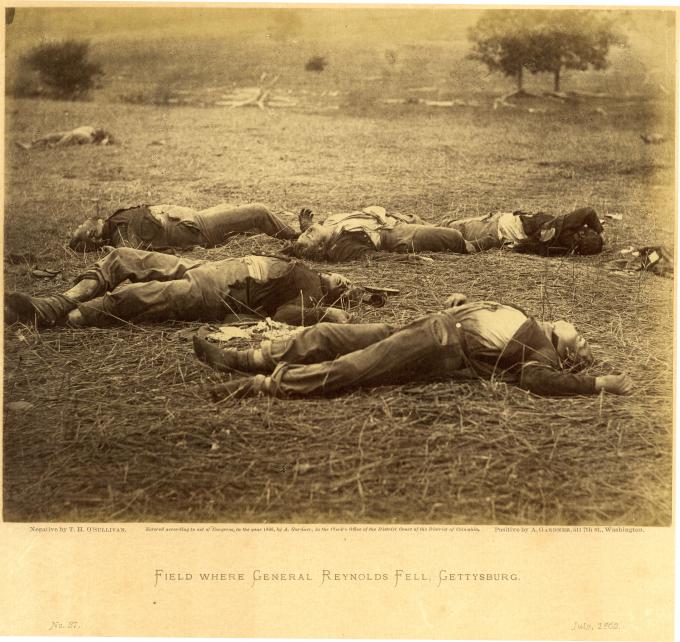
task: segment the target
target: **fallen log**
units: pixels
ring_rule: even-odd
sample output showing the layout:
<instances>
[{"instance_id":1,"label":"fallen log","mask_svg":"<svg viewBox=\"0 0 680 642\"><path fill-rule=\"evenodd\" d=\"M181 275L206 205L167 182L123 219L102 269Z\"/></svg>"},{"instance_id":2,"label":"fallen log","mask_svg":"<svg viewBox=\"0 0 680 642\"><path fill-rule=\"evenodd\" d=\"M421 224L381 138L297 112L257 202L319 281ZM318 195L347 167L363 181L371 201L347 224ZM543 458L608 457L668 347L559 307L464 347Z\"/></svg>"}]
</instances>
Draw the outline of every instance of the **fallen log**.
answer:
<instances>
[{"instance_id":1,"label":"fallen log","mask_svg":"<svg viewBox=\"0 0 680 642\"><path fill-rule=\"evenodd\" d=\"M232 108L247 107L257 107L262 110L265 110L270 98L273 86L280 80L278 74L266 83L267 74L265 71L260 78L260 86L254 89L257 93L253 94L250 88L243 90L237 90L228 96L223 96L223 98L229 98L225 101L220 101L214 104L220 106L228 106ZM244 93L248 90L248 94Z\"/></svg>"},{"instance_id":2,"label":"fallen log","mask_svg":"<svg viewBox=\"0 0 680 642\"><path fill-rule=\"evenodd\" d=\"M551 91L553 92L544 92L544 97L560 100L566 102L571 102L575 103L578 102L578 98L570 93L569 94L562 92L557 92Z\"/></svg>"}]
</instances>

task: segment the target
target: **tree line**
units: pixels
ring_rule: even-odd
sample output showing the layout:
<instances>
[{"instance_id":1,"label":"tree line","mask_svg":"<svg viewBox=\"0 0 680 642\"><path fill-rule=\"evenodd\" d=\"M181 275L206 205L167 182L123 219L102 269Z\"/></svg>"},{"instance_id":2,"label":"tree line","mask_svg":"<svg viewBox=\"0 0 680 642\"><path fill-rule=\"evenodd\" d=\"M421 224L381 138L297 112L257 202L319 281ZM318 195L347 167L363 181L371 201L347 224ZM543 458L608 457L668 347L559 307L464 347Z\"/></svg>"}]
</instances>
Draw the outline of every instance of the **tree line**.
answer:
<instances>
[{"instance_id":1,"label":"tree line","mask_svg":"<svg viewBox=\"0 0 680 642\"><path fill-rule=\"evenodd\" d=\"M607 56L612 45L623 45L627 40L617 29L611 12L579 9L550 10L530 9L515 10L499 9L485 11L467 35L472 43L472 51L468 57L481 62L492 71L498 71L516 79L518 91L522 92L525 72L534 74L545 72L553 74L553 90L560 92L563 70L605 69L608 65ZM21 60L19 74L13 85L15 95L32 96L45 96L64 99L84 98L95 85L97 78L103 75L102 66L89 60L89 42L68 40L63 42L42 43L30 51ZM324 58L307 62L306 70L321 70L326 63Z\"/></svg>"}]
</instances>

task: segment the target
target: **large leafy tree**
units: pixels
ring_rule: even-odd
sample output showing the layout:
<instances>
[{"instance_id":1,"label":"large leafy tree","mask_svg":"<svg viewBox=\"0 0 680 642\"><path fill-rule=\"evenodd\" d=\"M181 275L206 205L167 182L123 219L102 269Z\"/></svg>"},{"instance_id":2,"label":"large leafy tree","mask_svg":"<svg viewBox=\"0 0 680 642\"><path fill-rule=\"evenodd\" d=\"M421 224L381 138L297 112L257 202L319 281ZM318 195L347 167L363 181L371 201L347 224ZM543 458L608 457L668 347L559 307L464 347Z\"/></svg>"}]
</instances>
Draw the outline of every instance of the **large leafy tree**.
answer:
<instances>
[{"instance_id":1,"label":"large leafy tree","mask_svg":"<svg viewBox=\"0 0 680 642\"><path fill-rule=\"evenodd\" d=\"M616 31L613 21L606 12L582 10L492 10L484 13L468 34L473 43L473 50L469 57L482 61L491 71L499 71L516 78L518 91L522 90L524 69L533 73L548 72L553 74L555 91L559 91L562 71L566 69L584 70L588 68L603 69L608 65L607 56L611 45L623 43L625 38Z\"/></svg>"},{"instance_id":2,"label":"large leafy tree","mask_svg":"<svg viewBox=\"0 0 680 642\"><path fill-rule=\"evenodd\" d=\"M562 69L585 70L589 67L599 70L606 68L609 64L607 58L611 45L623 44L625 40L622 34L618 33L612 20L607 13L603 12L582 10L538 11L530 35L533 51L531 61L527 64L533 73L548 72L553 74L554 82L554 91L559 92Z\"/></svg>"}]
</instances>

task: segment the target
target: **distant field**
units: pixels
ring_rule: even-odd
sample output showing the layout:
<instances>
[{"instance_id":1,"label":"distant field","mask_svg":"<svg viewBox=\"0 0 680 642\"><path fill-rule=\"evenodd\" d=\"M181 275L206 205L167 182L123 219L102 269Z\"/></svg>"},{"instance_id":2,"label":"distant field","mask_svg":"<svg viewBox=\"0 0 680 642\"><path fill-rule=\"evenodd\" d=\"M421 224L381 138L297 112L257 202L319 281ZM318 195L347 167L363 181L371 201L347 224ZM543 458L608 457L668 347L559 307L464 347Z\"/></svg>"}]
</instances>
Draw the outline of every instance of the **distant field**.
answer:
<instances>
[{"instance_id":1,"label":"distant field","mask_svg":"<svg viewBox=\"0 0 680 642\"><path fill-rule=\"evenodd\" d=\"M42 266L64 270L54 281L32 279L28 265L5 264L5 289L41 293L61 291L95 256L74 255L65 244L69 229L89 214L136 203L172 202L199 207L221 202L263 201L275 209L294 211L308 205L320 214L373 204L418 214L431 221L503 208L561 212L583 204L624 218L606 223L607 247L602 256L585 259L543 259L496 251L470 257L432 254L433 263L406 262L391 256L337 266L356 280L400 288L401 293L380 310L358 308L356 319L405 322L439 306L451 291L520 304L539 318L571 318L594 343L598 363L591 372L629 371L637 386L632 398L542 399L498 383L456 382L385 387L314 400L254 400L213 406L202 396L199 385L220 379L195 361L187 336L198 324L166 324L109 330L35 330L24 325L5 328L4 519L13 520L422 522L427 523L669 524L671 519L673 282L653 276L611 273L602 266L623 247L663 242L672 247L674 228L674 122L663 94L612 97L569 105L539 97L512 109L492 110L492 100L508 86L496 78L475 84L471 66L447 86L479 105L439 109L416 105L383 105L378 97L407 94L415 78L408 71L377 81L366 81L385 48L366 45L359 71L338 65L314 77L286 58L277 70L253 48L232 49L229 65L241 66L240 83L265 71L281 71L281 86L295 94L345 91L335 111L133 106L116 100L140 75L142 50L153 51L142 85L163 72L201 93L214 81L171 57L161 58L159 41L118 53L119 78L88 103L12 100L6 102L5 254L34 253ZM13 144L46 132L89 123L106 125L122 142L114 147L24 151ZM215 258L278 249L277 242L257 235L194 255ZM670 139L663 145L644 145L639 134L658 130ZM411 50L432 61L441 49L421 42ZM439 83L439 70L420 77L422 86ZM32 404L21 412L6 407L18 400ZM617 70L591 87L602 89Z\"/></svg>"}]
</instances>

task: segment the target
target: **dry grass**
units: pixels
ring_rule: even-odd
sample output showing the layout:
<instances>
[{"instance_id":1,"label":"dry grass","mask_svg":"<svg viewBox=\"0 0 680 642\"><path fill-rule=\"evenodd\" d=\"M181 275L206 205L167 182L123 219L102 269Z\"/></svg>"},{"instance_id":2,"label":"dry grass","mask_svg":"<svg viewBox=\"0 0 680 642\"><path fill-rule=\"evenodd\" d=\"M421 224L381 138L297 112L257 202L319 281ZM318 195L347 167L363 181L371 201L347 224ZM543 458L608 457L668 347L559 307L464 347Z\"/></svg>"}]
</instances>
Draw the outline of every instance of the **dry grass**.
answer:
<instances>
[{"instance_id":1,"label":"dry grass","mask_svg":"<svg viewBox=\"0 0 680 642\"><path fill-rule=\"evenodd\" d=\"M355 392L330 399L258 400L211 405L201 393L201 386L221 378L195 361L184 324L81 331L69 330L36 331L15 326L6 332L6 398L31 402L33 409L5 415L6 519L301 521L352 521L476 523L667 523L670 513L670 357L662 342L671 333L667 283L650 276L608 278L606 301L580 285L603 277L597 268L541 262L537 259L492 253L471 259L438 256L431 265L379 261L372 265L350 264L343 271L351 275L373 274L376 282L402 285L402 295L380 310L359 311L362 319L404 322L434 308L453 287L495 299L502 290L515 292L532 312L576 318L596 343L603 362L592 372L601 373L613 368L632 372L639 389L633 398L541 399L502 384L477 382L421 384ZM543 287L530 287L523 274L533 269L541 274ZM493 270L494 280L480 278L480 269Z\"/></svg>"},{"instance_id":2,"label":"dry grass","mask_svg":"<svg viewBox=\"0 0 680 642\"><path fill-rule=\"evenodd\" d=\"M624 215L623 223L609 223L607 252L591 259L543 259L496 251L474 256L433 255L431 264L393 255L336 267L356 280L400 288L401 293L381 309L357 309L357 320L404 323L438 307L451 291L519 304L540 318L571 318L594 343L599 362L591 372L629 371L637 389L633 397L543 399L495 382L416 383L347 393L330 399L255 400L211 405L200 388L221 378L195 361L188 336L198 324L130 326L108 330L36 330L21 325L5 329L5 403L24 401L33 405L19 412L5 408L4 451L5 520L352 521L456 523L669 524L671 517L672 282L650 275L615 275L600 267L620 246L672 240L673 146L643 146L637 133L656 123L655 106L643 103L619 116L596 120L585 106L559 114L500 113L487 108L432 115L409 109L384 109L363 117L341 112L333 116L218 109L158 109L106 103L83 104L8 102L8 144L50 130L96 121L107 125L123 142L117 147L26 152L7 146L6 251L40 254L40 267L61 267L64 274L53 282L31 280L27 265L5 265L5 288L35 292L61 291L94 257L74 255L63 247L67 229L97 208L105 212L136 202L174 202L201 207L221 201L263 201L275 208L294 210L305 204L325 212L373 203L417 213L434 222L450 213L464 216L499 208L564 210L581 204ZM276 241L257 236L234 240L224 248L194 252L197 257L216 258L279 249Z\"/></svg>"}]
</instances>

